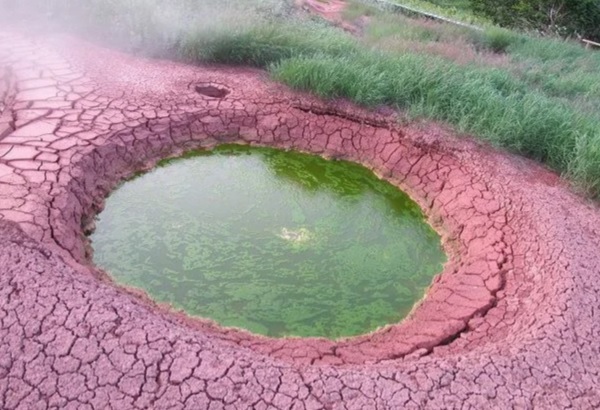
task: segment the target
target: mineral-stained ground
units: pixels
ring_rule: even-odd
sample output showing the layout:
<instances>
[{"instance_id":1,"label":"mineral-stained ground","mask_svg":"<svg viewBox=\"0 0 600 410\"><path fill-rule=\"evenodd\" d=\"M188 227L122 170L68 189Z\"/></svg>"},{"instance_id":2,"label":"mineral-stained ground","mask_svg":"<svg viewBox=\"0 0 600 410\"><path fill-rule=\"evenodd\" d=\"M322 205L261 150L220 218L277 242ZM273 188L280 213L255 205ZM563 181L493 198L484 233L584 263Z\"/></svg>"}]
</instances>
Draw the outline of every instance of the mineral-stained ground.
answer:
<instances>
[{"instance_id":1,"label":"mineral-stained ground","mask_svg":"<svg viewBox=\"0 0 600 410\"><path fill-rule=\"evenodd\" d=\"M74 408L157 409L279 408L305 409L430 408L600 408L600 302L600 210L575 193L556 175L534 163L479 144L432 124L401 124L390 116L368 113L344 103L325 103L269 82L264 73L248 69L195 66L137 58L66 37L23 35L5 28L0 31L0 409ZM108 192L122 179L162 158L194 148L211 147L226 141L295 149L362 163L408 192L421 205L442 237L450 259L429 290L426 297L407 320L369 335L337 341L321 339L268 339L189 317L155 304L142 294L117 287L91 264L85 235Z\"/></svg>"}]
</instances>

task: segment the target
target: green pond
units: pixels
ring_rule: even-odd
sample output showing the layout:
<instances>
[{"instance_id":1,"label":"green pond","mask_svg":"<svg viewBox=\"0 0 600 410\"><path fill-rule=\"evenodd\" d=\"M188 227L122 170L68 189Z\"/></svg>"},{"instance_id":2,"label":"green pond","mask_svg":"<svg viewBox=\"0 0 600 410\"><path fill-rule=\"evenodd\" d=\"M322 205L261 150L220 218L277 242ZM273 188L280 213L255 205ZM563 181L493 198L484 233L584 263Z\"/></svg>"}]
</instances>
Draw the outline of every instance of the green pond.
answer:
<instances>
[{"instance_id":1,"label":"green pond","mask_svg":"<svg viewBox=\"0 0 600 410\"><path fill-rule=\"evenodd\" d=\"M437 234L425 221L421 210L407 195L361 166L346 161L330 161L316 156L273 149L229 145L162 162L157 168L124 183L107 198L105 210L98 217L96 230L91 237L95 263L109 272L118 283L143 289L156 300L166 302L193 315L210 318L225 326L235 326L268 336L318 336L330 338L358 335L401 320L423 296L434 275L440 271L446 259Z\"/></svg>"}]
</instances>

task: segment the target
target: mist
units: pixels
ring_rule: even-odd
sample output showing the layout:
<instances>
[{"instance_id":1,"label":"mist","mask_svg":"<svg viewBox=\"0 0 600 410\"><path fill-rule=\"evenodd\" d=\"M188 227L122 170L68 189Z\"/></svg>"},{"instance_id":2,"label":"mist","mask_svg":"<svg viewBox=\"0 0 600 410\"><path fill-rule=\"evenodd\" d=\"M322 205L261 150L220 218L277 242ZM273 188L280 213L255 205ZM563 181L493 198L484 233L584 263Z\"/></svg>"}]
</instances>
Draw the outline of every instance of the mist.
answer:
<instances>
[{"instance_id":1,"label":"mist","mask_svg":"<svg viewBox=\"0 0 600 410\"><path fill-rule=\"evenodd\" d=\"M80 37L131 52L139 52L147 55L176 57L181 54L182 48L193 39L195 43L209 42L220 36L239 34L257 27L296 18L292 0L90 0L0 0L0 25L25 32L44 33L63 33L74 34Z\"/></svg>"}]
</instances>

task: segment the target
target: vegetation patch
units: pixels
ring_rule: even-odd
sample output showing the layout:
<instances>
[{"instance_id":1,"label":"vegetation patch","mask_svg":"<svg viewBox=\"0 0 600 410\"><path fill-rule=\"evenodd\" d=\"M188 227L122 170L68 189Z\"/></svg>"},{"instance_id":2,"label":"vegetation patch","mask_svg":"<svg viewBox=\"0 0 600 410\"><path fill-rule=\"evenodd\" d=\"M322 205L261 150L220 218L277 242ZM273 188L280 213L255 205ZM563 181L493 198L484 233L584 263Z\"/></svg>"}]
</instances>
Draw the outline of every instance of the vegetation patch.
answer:
<instances>
[{"instance_id":1,"label":"vegetation patch","mask_svg":"<svg viewBox=\"0 0 600 410\"><path fill-rule=\"evenodd\" d=\"M505 26L538 30L547 33L565 36L581 36L600 41L600 3L596 0L505 0L501 2L493 0L470 0L472 10L479 14L491 19L495 23Z\"/></svg>"}]
</instances>

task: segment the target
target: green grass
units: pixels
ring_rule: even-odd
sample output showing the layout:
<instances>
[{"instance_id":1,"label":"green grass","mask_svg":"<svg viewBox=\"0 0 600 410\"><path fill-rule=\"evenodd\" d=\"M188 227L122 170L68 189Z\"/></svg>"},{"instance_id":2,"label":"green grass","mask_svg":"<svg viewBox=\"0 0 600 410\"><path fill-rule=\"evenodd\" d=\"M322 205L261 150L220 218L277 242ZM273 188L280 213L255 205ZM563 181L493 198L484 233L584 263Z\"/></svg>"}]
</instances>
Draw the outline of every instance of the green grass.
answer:
<instances>
[{"instance_id":1,"label":"green grass","mask_svg":"<svg viewBox=\"0 0 600 410\"><path fill-rule=\"evenodd\" d=\"M481 26L492 25L491 21L481 16L475 15L471 10L468 0L388 0L391 2L406 6L437 15L465 23Z\"/></svg>"},{"instance_id":2,"label":"green grass","mask_svg":"<svg viewBox=\"0 0 600 410\"><path fill-rule=\"evenodd\" d=\"M414 20L398 14L374 13L372 18L377 22L367 25L363 39L368 43L373 44L378 40L394 38L392 39L426 42L436 42L455 39L459 37L467 35L468 29L456 26L444 26L430 21L422 20Z\"/></svg>"},{"instance_id":3,"label":"green grass","mask_svg":"<svg viewBox=\"0 0 600 410\"><path fill-rule=\"evenodd\" d=\"M471 12L471 5L470 0L427 0L428 3L432 3L445 9L454 8L466 12Z\"/></svg>"},{"instance_id":4,"label":"green grass","mask_svg":"<svg viewBox=\"0 0 600 410\"><path fill-rule=\"evenodd\" d=\"M273 0L246 2L239 0L180 0L177 7L157 0L91 0L83 6L72 0L53 0L70 12L69 20L85 22L86 27L96 27L100 32L122 38L142 49L158 50L164 55L185 60L247 65L268 69L274 78L295 88L314 92L325 98L346 98L367 106L388 105L405 110L412 115L446 122L459 130L490 141L496 145L542 162L568 177L589 194L600 199L600 98L600 54L587 51L575 43L526 35L492 27L480 32L450 25L409 18L362 5L355 1L347 17L355 18L361 10L369 11L370 21L361 38L357 39L313 19L295 15L286 3ZM411 0L407 3L422 3L417 0Z\"/></svg>"},{"instance_id":5,"label":"green grass","mask_svg":"<svg viewBox=\"0 0 600 410\"><path fill-rule=\"evenodd\" d=\"M476 47L480 47L496 53L504 53L508 51L510 47L517 45L521 42L526 41L524 36L506 29L492 26L487 28L482 32L473 31L470 35L471 41Z\"/></svg>"},{"instance_id":6,"label":"green grass","mask_svg":"<svg viewBox=\"0 0 600 410\"><path fill-rule=\"evenodd\" d=\"M526 41L518 42L510 46L508 50L515 64L515 72L531 82L540 85L545 91L554 95L571 97L575 99L584 98L594 98L600 105L600 73L598 69L600 65L600 53L587 51L578 44L557 39L527 38Z\"/></svg>"},{"instance_id":7,"label":"green grass","mask_svg":"<svg viewBox=\"0 0 600 410\"><path fill-rule=\"evenodd\" d=\"M298 89L311 90L322 97L331 98L345 97L368 106L384 104L406 109L415 115L449 122L461 130L469 132L529 157L542 161L560 171L576 168L584 175L589 166L575 166L577 159L576 142L579 138L584 145L587 138L598 134L600 121L588 119L567 105L538 93L527 90L526 85L513 79L501 70L466 69L458 65L450 66L444 60L423 56L409 55L394 57L374 52L367 52L344 57L315 56L311 57L297 57L280 62L271 68L274 77Z\"/></svg>"},{"instance_id":8,"label":"green grass","mask_svg":"<svg viewBox=\"0 0 600 410\"><path fill-rule=\"evenodd\" d=\"M312 55L316 53L324 53L331 56L342 56L356 51L359 47L353 40L341 32L321 23L313 22L300 22L296 20L291 20L286 22L272 22L242 30L231 32L208 33L202 31L186 35L181 42L179 51L184 58L196 61L202 61L238 65L249 65L265 68L270 64L284 60L295 56Z\"/></svg>"},{"instance_id":9,"label":"green grass","mask_svg":"<svg viewBox=\"0 0 600 410\"><path fill-rule=\"evenodd\" d=\"M345 9L343 10L342 15L345 20L354 20L360 17L365 16L371 16L379 12L375 6L357 1L353 1L348 3Z\"/></svg>"}]
</instances>

